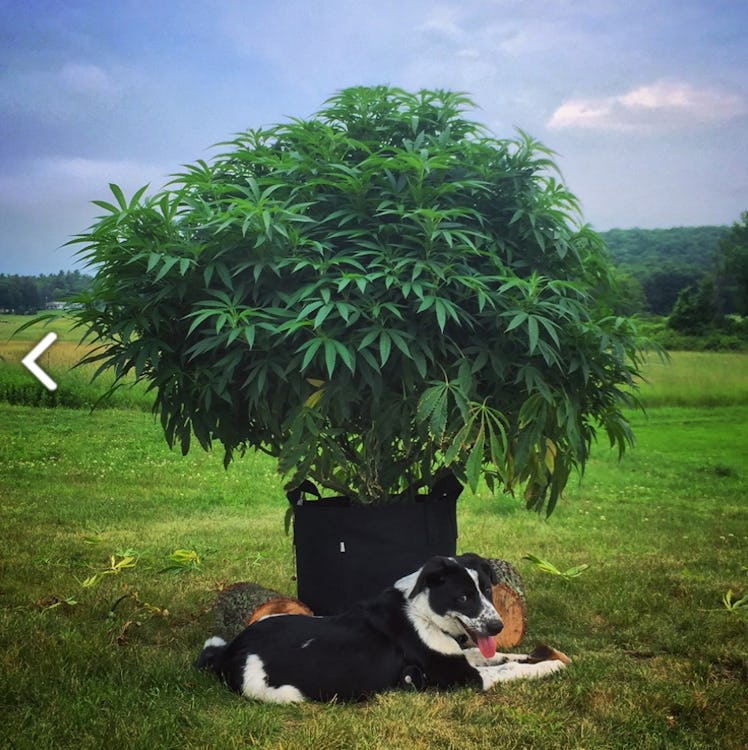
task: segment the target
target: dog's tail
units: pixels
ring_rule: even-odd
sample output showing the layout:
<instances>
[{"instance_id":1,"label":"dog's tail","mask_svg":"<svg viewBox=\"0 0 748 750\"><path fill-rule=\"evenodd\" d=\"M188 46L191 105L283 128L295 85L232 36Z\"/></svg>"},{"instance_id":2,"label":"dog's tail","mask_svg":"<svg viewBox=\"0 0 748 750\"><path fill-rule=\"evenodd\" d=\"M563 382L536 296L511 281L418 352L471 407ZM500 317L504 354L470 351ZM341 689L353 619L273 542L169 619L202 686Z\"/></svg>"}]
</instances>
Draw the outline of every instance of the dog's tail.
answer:
<instances>
[{"instance_id":1,"label":"dog's tail","mask_svg":"<svg viewBox=\"0 0 748 750\"><path fill-rule=\"evenodd\" d=\"M204 644L203 649L194 665L199 669L204 669L208 668L217 673L220 671L220 664L224 651L228 644L223 638L215 636L208 639Z\"/></svg>"}]
</instances>

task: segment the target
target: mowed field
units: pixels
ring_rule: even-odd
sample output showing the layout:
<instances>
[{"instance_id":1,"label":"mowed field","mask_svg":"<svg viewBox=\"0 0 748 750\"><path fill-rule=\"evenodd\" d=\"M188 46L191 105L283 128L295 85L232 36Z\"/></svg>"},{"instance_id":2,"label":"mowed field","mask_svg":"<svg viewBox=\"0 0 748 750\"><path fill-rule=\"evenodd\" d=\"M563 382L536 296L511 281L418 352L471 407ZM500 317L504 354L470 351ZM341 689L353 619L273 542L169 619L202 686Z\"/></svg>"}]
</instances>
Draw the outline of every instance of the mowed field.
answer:
<instances>
[{"instance_id":1,"label":"mowed field","mask_svg":"<svg viewBox=\"0 0 748 750\"><path fill-rule=\"evenodd\" d=\"M519 498L465 492L459 503L460 549L511 560L525 579L529 617L526 648L542 640L570 654L573 664L548 680L499 686L485 695L463 690L441 693L392 692L355 705L266 706L242 700L191 665L212 626L211 606L217 592L230 582L249 580L294 595L292 542L284 531L285 498L272 461L250 454L224 471L221 455L195 451L185 457L168 449L141 389L109 409L30 406L3 396L3 383L20 378L25 387L42 390L18 363L45 330L23 332L24 345L5 340L19 320L0 320L0 694L1 746L15 748L396 748L745 748L748 742L748 607L738 603L748 592L748 360L746 355L674 353L670 364L650 361L641 393L648 411L630 413L638 445L620 463L601 439L582 480L572 479L562 502L549 521L525 511ZM63 392L65 370L77 360L75 341L64 327L43 366L55 374ZM523 557L536 554L563 571L584 564L590 566L576 578L549 575ZM86 372L80 375L78 399L90 403Z\"/></svg>"}]
</instances>

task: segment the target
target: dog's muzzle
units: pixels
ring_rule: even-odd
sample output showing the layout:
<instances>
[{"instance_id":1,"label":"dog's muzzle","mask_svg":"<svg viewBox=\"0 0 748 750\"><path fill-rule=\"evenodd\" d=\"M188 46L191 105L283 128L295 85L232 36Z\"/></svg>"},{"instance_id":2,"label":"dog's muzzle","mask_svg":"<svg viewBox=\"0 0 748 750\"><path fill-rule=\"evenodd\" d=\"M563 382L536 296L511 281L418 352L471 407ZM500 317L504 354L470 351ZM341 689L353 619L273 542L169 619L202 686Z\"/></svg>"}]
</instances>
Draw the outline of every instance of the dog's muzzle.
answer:
<instances>
[{"instance_id":1,"label":"dog's muzzle","mask_svg":"<svg viewBox=\"0 0 748 750\"><path fill-rule=\"evenodd\" d=\"M477 646L484 657L488 659L492 658L496 652L496 647L495 636L499 634L503 628L503 621L498 617L486 620L474 621L469 624L460 619L460 622L469 637Z\"/></svg>"}]
</instances>

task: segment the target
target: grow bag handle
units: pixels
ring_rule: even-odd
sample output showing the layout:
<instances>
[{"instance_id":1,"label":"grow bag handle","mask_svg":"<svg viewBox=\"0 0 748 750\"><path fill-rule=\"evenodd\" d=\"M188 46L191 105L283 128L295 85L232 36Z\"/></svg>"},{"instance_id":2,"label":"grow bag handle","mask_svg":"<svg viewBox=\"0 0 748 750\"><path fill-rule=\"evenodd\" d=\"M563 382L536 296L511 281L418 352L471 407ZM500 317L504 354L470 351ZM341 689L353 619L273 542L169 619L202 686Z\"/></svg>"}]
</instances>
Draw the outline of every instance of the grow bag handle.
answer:
<instances>
[{"instance_id":1,"label":"grow bag handle","mask_svg":"<svg viewBox=\"0 0 748 750\"><path fill-rule=\"evenodd\" d=\"M291 506L301 505L304 503L303 494L308 493L315 495L318 500L322 499L320 492L314 483L309 480L304 480L296 487L286 492L286 496Z\"/></svg>"},{"instance_id":2,"label":"grow bag handle","mask_svg":"<svg viewBox=\"0 0 748 750\"><path fill-rule=\"evenodd\" d=\"M457 499L464 488L462 484L451 471L446 471L434 482L427 495L416 496L416 500L432 502L442 500L452 501ZM303 505L305 501L303 495L307 493L315 496L318 501L326 500L332 504L350 506L352 501L347 497L323 498L317 486L306 478L298 486L286 491L286 497L292 507ZM400 500L406 500L413 496L407 491L400 496Z\"/></svg>"}]
</instances>

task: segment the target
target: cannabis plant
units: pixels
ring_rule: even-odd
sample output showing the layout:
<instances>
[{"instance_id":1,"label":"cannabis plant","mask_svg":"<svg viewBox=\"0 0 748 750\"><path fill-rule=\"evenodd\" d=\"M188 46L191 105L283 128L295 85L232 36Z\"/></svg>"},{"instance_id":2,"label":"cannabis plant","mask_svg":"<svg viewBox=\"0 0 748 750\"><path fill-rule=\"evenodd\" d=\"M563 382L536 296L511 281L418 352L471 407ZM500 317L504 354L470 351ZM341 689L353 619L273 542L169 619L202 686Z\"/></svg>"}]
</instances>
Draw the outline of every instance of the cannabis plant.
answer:
<instances>
[{"instance_id":1,"label":"cannabis plant","mask_svg":"<svg viewBox=\"0 0 748 750\"><path fill-rule=\"evenodd\" d=\"M95 201L106 213L74 241L95 276L92 291L77 298L76 321L100 347L88 358L121 378L131 375L150 384L167 441L188 451L193 436L206 450L216 440L224 447L226 463L250 447L275 457L289 489L309 478L325 489L367 504L411 497L450 473L474 489L484 479L492 489L522 490L530 507L551 512L574 467L582 470L597 430L602 429L621 452L633 439L622 410L638 374L641 348L631 320L613 315L614 288L604 242L581 221L576 198L561 184L550 151L524 133L500 140L464 116L472 104L465 96L445 91L407 92L387 87L356 87L339 92L314 116L236 135L211 161L191 164L162 191L149 196L143 187L129 200L112 184L113 202Z\"/></svg>"}]
</instances>

